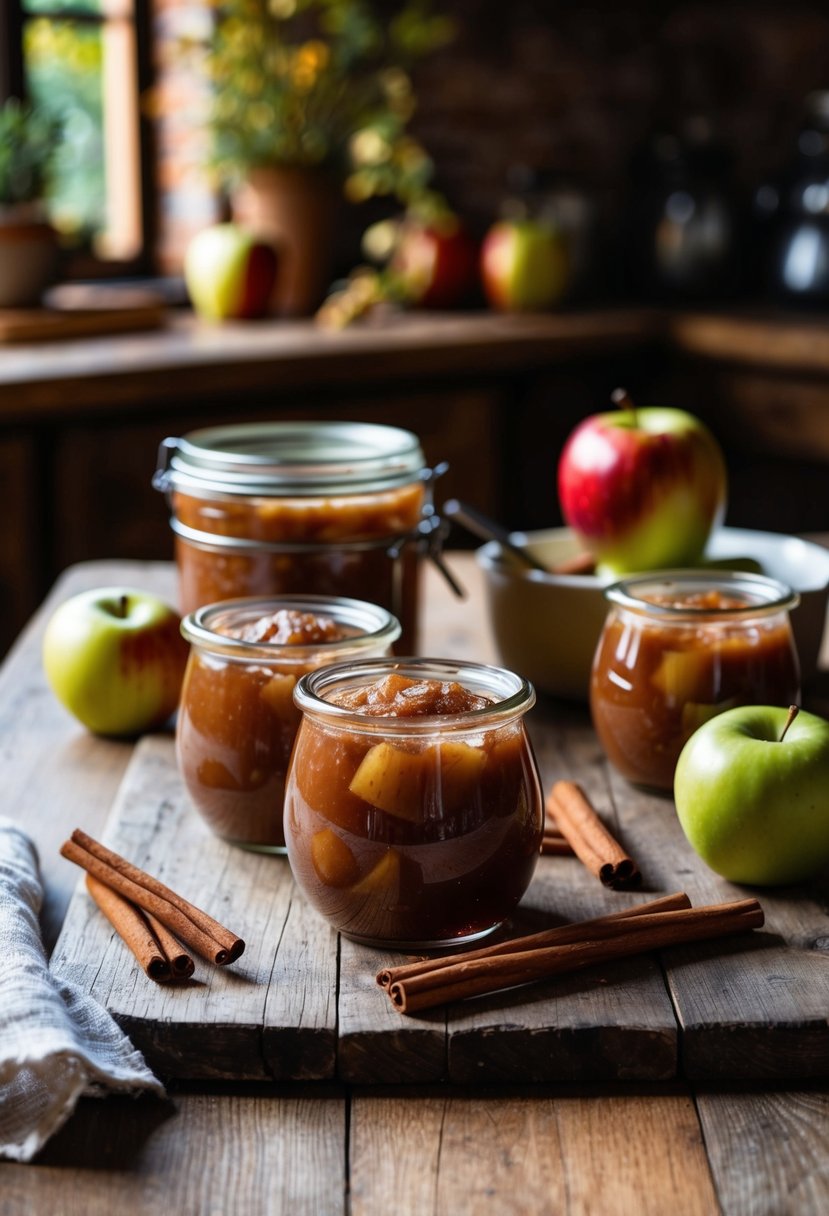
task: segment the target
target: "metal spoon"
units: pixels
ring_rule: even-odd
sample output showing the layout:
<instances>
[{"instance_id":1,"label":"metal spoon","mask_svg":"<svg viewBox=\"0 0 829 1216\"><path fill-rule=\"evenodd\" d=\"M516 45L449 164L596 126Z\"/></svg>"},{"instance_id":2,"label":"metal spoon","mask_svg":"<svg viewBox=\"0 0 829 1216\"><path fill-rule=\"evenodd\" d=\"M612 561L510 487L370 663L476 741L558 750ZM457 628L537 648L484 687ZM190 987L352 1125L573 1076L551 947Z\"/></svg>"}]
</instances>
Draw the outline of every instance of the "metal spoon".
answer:
<instances>
[{"instance_id":1,"label":"metal spoon","mask_svg":"<svg viewBox=\"0 0 829 1216\"><path fill-rule=\"evenodd\" d=\"M441 512L443 516L459 523L475 535L482 539L496 541L526 566L544 573L551 573L550 569L534 558L531 554L514 543L504 528L474 508L456 499L449 499L442 505Z\"/></svg>"}]
</instances>

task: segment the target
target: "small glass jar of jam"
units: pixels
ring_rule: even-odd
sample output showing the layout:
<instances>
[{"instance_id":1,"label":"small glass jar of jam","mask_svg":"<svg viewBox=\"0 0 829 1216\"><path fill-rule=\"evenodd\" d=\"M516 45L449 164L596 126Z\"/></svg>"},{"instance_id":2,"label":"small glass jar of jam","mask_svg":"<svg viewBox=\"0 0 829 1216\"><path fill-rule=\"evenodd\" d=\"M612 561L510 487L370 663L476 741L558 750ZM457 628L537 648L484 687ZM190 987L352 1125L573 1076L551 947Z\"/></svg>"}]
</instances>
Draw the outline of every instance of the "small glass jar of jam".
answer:
<instances>
[{"instance_id":1,"label":"small glass jar of jam","mask_svg":"<svg viewBox=\"0 0 829 1216\"><path fill-rule=\"evenodd\" d=\"M543 809L537 768L522 719L536 699L531 684L507 670L465 662L408 659L341 664L301 678L294 697L303 714L285 788L285 837L294 879L311 904L340 932L367 945L424 950L469 941L489 933L509 916L529 885L539 854Z\"/></svg>"},{"instance_id":2,"label":"small glass jar of jam","mask_svg":"<svg viewBox=\"0 0 829 1216\"><path fill-rule=\"evenodd\" d=\"M285 776L300 717L292 696L298 678L322 665L363 657L387 655L400 632L399 623L385 608L344 598L306 596L287 598L246 598L206 606L185 617L180 628L191 649L183 685L175 735L179 767L193 804L214 832L232 843L263 852L284 853L283 810Z\"/></svg>"},{"instance_id":3,"label":"small glass jar of jam","mask_svg":"<svg viewBox=\"0 0 829 1216\"><path fill-rule=\"evenodd\" d=\"M799 597L781 582L758 575L680 571L633 577L606 588L605 595L611 605L593 662L590 691L591 714L598 737L613 766L632 783L653 789L671 790L678 755L690 735L710 717L739 704L788 705L799 700L799 665L789 617Z\"/></svg>"},{"instance_id":4,"label":"small glass jar of jam","mask_svg":"<svg viewBox=\"0 0 829 1216\"><path fill-rule=\"evenodd\" d=\"M179 600L182 613L237 596L315 594L346 596L379 603L399 618L402 626L400 653L415 653L417 642L418 557L425 549L438 559L443 529L432 502L432 481L446 466L428 470L418 438L408 431L384 425L328 421L249 424L209 428L163 441L153 485L168 494L179 578Z\"/></svg>"}]
</instances>

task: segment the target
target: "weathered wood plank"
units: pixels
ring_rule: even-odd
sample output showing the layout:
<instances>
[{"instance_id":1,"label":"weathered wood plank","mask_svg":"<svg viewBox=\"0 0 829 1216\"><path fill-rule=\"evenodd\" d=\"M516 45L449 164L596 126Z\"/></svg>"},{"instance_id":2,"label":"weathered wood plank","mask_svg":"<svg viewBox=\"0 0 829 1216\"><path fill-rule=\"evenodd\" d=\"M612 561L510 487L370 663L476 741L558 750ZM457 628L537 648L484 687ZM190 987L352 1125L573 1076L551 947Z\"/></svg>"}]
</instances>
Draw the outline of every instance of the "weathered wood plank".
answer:
<instances>
[{"instance_id":1,"label":"weathered wood plank","mask_svg":"<svg viewBox=\"0 0 829 1216\"><path fill-rule=\"evenodd\" d=\"M3 1163L0 1208L4 1216L29 1216L36 1211L61 1216L111 1216L114 1211L136 1216L156 1216L160 1213L289 1213L293 1216L344 1216L346 1103L342 1094L324 1085L252 1092L237 1089L221 1093L173 1093L169 1100L111 1097L106 1100L83 1099L73 1117L39 1155L35 1166Z\"/></svg>"},{"instance_id":2,"label":"weathered wood plank","mask_svg":"<svg viewBox=\"0 0 829 1216\"><path fill-rule=\"evenodd\" d=\"M449 1090L442 1094L356 1094L351 1105L351 1200L353 1216L363 1216L393 1209L397 1216L465 1216L493 1210L505 1216L534 1216L541 1211L576 1216L599 1212L604 1216L661 1216L673 1210L687 1216L716 1216L718 1208L693 1103L684 1093L655 1096L594 1093L517 1094L513 1091L481 1097Z\"/></svg>"},{"instance_id":3,"label":"weathered wood plank","mask_svg":"<svg viewBox=\"0 0 829 1216\"><path fill-rule=\"evenodd\" d=\"M735 900L751 895L758 897L766 915L765 926L748 940L743 937L663 951L661 958L681 1029L681 1072L690 1079L806 1079L829 1076L829 962L820 944L829 938L829 917L808 888L746 888L719 878L696 856L681 831L672 799L637 792L596 757L591 765L574 745L571 753L580 773L598 790L605 784L604 806L614 806L616 821L629 849L642 859L646 880L662 889L683 888L695 904Z\"/></svg>"},{"instance_id":4,"label":"weathered wood plank","mask_svg":"<svg viewBox=\"0 0 829 1216\"><path fill-rule=\"evenodd\" d=\"M725 1216L805 1216L829 1211L829 1158L827 1154L827 1130L829 1126L829 1095L825 1092L800 1091L755 1093L705 1091L697 1096L697 1106L714 1179Z\"/></svg>"},{"instance_id":5,"label":"weathered wood plank","mask_svg":"<svg viewBox=\"0 0 829 1216\"><path fill-rule=\"evenodd\" d=\"M176 768L172 739L147 736L137 746L108 823L106 843L244 937L247 949L234 965L221 969L199 960L193 980L180 985L158 985L148 980L80 885L72 901L53 958L54 971L80 984L107 1007L159 1074L192 1078L317 1079L334 1076L336 1037L336 936L297 897L286 858L248 852L228 845L210 833L191 806Z\"/></svg>"},{"instance_id":6,"label":"weathered wood plank","mask_svg":"<svg viewBox=\"0 0 829 1216\"><path fill-rule=\"evenodd\" d=\"M45 904L41 918L47 948L54 944L76 881L76 869L58 855L59 846L73 827L82 824L93 836L101 831L133 749L133 743L95 738L79 725L55 699L46 682L41 663L41 644L46 622L56 606L71 595L88 588L109 585L138 585L174 600L174 570L169 563L95 562L71 569L58 581L36 617L20 636L0 669L0 768L3 785L2 813L20 823L32 836L38 848L45 891Z\"/></svg>"},{"instance_id":7,"label":"weathered wood plank","mask_svg":"<svg viewBox=\"0 0 829 1216\"><path fill-rule=\"evenodd\" d=\"M665 1080L676 1076L678 1063L678 1028L659 965L653 957L629 959L543 984L452 1007L449 1020L449 1075L452 1080L550 1081L617 1079ZM530 888L514 920L513 932L530 932L539 927L606 914L643 900L643 893L608 892L574 857L542 857ZM559 776L581 777L584 764L595 760L595 747L582 710L572 708L552 713L543 703L533 711L531 732L545 792ZM648 893L667 894L666 887Z\"/></svg>"}]
</instances>

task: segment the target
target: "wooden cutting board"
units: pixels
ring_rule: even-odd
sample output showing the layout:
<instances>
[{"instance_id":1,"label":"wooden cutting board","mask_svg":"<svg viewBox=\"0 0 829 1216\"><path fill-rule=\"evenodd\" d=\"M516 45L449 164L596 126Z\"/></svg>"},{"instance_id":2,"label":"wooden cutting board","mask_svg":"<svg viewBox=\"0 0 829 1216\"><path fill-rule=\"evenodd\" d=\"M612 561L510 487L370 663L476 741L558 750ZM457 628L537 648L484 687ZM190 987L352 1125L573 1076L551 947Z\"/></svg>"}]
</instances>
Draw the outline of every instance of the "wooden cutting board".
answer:
<instances>
[{"instance_id":1,"label":"wooden cutting board","mask_svg":"<svg viewBox=\"0 0 829 1216\"><path fill-rule=\"evenodd\" d=\"M338 939L295 889L286 859L247 853L215 839L192 809L176 770L172 738L154 735L138 744L112 811L105 838L110 845L246 938L247 950L233 967L220 969L199 961L193 979L180 987L158 985L147 979L79 884L52 959L57 973L75 981L106 1005L160 1075L194 1079L331 1079L362 1083L500 1082L710 1079L805 1079L829 1076L829 918L805 891L758 891L768 922L752 935L663 951L408 1018L397 1013L374 980L379 967L402 958ZM608 892L573 858L543 857L510 931L519 932L608 912L669 891L686 890L695 904L745 897L746 891L716 878L694 857L681 834L671 801L638 793L610 773L587 721L579 711L535 709L532 733L546 788L559 775L580 780L644 871L645 889L637 894Z\"/></svg>"},{"instance_id":2,"label":"wooden cutting board","mask_svg":"<svg viewBox=\"0 0 829 1216\"><path fill-rule=\"evenodd\" d=\"M101 284L64 284L48 293L44 307L21 309L0 308L0 342L5 344L59 340L128 332L158 328L166 322L165 301L156 293L136 288L126 288Z\"/></svg>"}]
</instances>

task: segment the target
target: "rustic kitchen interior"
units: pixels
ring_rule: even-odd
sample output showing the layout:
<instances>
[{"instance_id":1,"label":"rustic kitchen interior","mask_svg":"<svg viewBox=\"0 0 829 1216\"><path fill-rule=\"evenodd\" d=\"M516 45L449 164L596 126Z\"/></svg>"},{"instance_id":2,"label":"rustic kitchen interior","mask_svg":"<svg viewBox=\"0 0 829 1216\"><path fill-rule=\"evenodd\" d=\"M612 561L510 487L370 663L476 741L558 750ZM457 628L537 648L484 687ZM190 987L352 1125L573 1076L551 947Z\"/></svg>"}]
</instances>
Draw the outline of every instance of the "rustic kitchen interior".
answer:
<instances>
[{"instance_id":1,"label":"rustic kitchen interior","mask_svg":"<svg viewBox=\"0 0 829 1216\"><path fill-rule=\"evenodd\" d=\"M158 479L167 438L238 424L366 422L416 434L427 468L447 466L434 483L435 505L457 499L518 534L563 526L556 471L568 435L623 387L637 406L680 408L708 425L729 470L725 526L829 542L829 15L820 3L613 2L446 0L441 3L205 3L0 0L0 116L7 160L32 108L49 119L32 156L51 170L26 196L0 193L0 477L9 525L0 536L0 633L12 816L36 837L46 888L45 935L59 976L83 972L90 949L113 950L103 917L80 947L89 902L57 848L77 824L163 871L170 854L221 856L183 800L169 730L124 743L87 736L50 700L37 734L32 724L46 698L39 644L48 616L71 591L134 579L175 600L170 498ZM117 1020L169 1085L166 1100L87 1099L33 1166L2 1164L13 1213L58 1201L61 1174L70 1173L89 1212L106 1210L116 1181L143 1212L163 1179L185 1211L211 1211L194 1164L171 1176L203 1137L214 1157L222 1211L644 1211L821 1213L827 1202L824 1150L827 1066L825 877L813 888L727 888L764 904L779 980L758 964L761 948L671 947L665 964L640 959L630 988L617 958L584 998L575 979L551 980L551 1002L492 996L482 1012L431 1013L425 1022L378 1019L369 946L332 942L309 912L285 934L290 963L301 974L305 949L317 950L310 1026L277 1000L262 1024L255 996L217 985L224 1030L202 1023L185 1045L167 994L120 961L110 972ZM610 799L614 827L644 868L641 901L694 887L694 904L726 897L666 818L669 805L607 773L585 705L542 689L528 719L546 793L551 775L577 778L599 806ZM499 663L473 532L447 520L445 561L468 595L459 601L430 564L422 610L425 639L459 661ZM251 316L217 296L194 251L201 234L226 223L248 230L275 250L275 283ZM538 908L529 903L520 931L543 929L543 910L577 921L609 911L571 857L541 857ZM484 249L498 226L513 240L545 226L557 239L546 278L538 246L503 278L485 270ZM256 910L257 933L291 900L289 874L272 881L274 859L237 852L241 883L272 888ZM486 1195L462 1152L501 1110L508 1123ZM405 241L423 228L465 241L429 281ZM263 147L288 181L289 215L271 219L262 200ZM337 69L335 110L355 112L332 137L308 98ZM234 1201L234 1157L259 1137L269 1141ZM825 645L803 705L819 715L829 708ZM393 1180L384 1135L414 1179L398 1203L389 1201ZM142 836L130 814L144 801L170 830ZM279 295L309 244L313 255L298 295ZM600 995L618 977L634 1012L626 1018ZM441 1118L447 1119L454 1183L437 1161ZM280 165L274 131L305 131ZM293 59L267 58L263 31L293 48ZM785 1018L762 985L795 991ZM735 985L721 1008L694 985ZM601 1188L604 1166L622 1169L619 1197ZM200 875L193 896L209 902L213 878ZM425 1148L409 1143L408 1119L423 1130ZM42 246L41 279L22 285ZM311 173L317 193L299 194L298 175ZM561 1137L551 1157L527 1144ZM112 1143L98 1149L110 1108ZM325 48L351 38L345 59ZM314 1136L324 1161L314 1177ZM670 1142L692 1146L683 1162ZM372 59L379 39L390 61Z\"/></svg>"}]
</instances>

